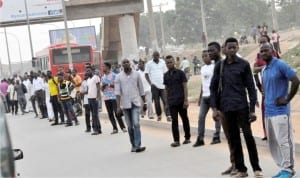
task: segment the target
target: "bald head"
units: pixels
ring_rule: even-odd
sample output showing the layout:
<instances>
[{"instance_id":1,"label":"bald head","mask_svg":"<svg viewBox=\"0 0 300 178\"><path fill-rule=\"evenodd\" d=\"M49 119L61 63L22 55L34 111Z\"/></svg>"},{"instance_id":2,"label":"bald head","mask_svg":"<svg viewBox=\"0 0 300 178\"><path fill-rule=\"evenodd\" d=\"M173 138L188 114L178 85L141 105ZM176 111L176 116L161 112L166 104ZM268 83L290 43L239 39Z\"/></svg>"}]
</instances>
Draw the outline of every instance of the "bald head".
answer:
<instances>
[{"instance_id":1,"label":"bald head","mask_svg":"<svg viewBox=\"0 0 300 178\"><path fill-rule=\"evenodd\" d=\"M158 62L160 55L158 51L154 51L153 54L153 58L156 62L157 60Z\"/></svg>"},{"instance_id":2,"label":"bald head","mask_svg":"<svg viewBox=\"0 0 300 178\"><path fill-rule=\"evenodd\" d=\"M260 48L260 54L262 58L262 59L268 63L272 60L273 56L272 53L273 55L273 49L270 43L264 43L266 44L262 44Z\"/></svg>"}]
</instances>

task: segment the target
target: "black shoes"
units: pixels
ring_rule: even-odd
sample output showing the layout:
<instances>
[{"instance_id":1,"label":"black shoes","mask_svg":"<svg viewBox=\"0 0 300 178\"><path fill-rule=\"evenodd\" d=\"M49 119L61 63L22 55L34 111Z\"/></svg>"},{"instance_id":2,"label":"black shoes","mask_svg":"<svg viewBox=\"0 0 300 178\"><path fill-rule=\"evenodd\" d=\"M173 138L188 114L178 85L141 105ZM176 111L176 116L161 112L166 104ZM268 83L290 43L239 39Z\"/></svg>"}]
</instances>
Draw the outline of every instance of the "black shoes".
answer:
<instances>
[{"instance_id":1,"label":"black shoes","mask_svg":"<svg viewBox=\"0 0 300 178\"><path fill-rule=\"evenodd\" d=\"M102 131L96 131L95 133L95 131L90 135L97 135L102 134Z\"/></svg>"},{"instance_id":2,"label":"black shoes","mask_svg":"<svg viewBox=\"0 0 300 178\"><path fill-rule=\"evenodd\" d=\"M174 142L169 145L172 147L176 147L180 146L180 143L178 142Z\"/></svg>"},{"instance_id":3,"label":"black shoes","mask_svg":"<svg viewBox=\"0 0 300 178\"><path fill-rule=\"evenodd\" d=\"M193 143L193 147L197 147L205 145L204 141L201 139L197 138L197 139L195 143L194 145Z\"/></svg>"},{"instance_id":4,"label":"black shoes","mask_svg":"<svg viewBox=\"0 0 300 178\"><path fill-rule=\"evenodd\" d=\"M188 144L192 142L188 139L185 139L183 143L181 144Z\"/></svg>"},{"instance_id":5,"label":"black shoes","mask_svg":"<svg viewBox=\"0 0 300 178\"><path fill-rule=\"evenodd\" d=\"M223 172L222 171L221 175L228 175L233 176L237 174L238 172L236 168L232 166L231 166Z\"/></svg>"},{"instance_id":6,"label":"black shoes","mask_svg":"<svg viewBox=\"0 0 300 178\"><path fill-rule=\"evenodd\" d=\"M56 122L55 122L50 125L53 126L60 125Z\"/></svg>"},{"instance_id":7,"label":"black shoes","mask_svg":"<svg viewBox=\"0 0 300 178\"><path fill-rule=\"evenodd\" d=\"M263 140L261 141L266 141L267 139L267 137L265 137L261 139Z\"/></svg>"},{"instance_id":8,"label":"black shoes","mask_svg":"<svg viewBox=\"0 0 300 178\"><path fill-rule=\"evenodd\" d=\"M110 133L112 134L117 134L118 132L118 130L112 130L114 131Z\"/></svg>"},{"instance_id":9,"label":"black shoes","mask_svg":"<svg viewBox=\"0 0 300 178\"><path fill-rule=\"evenodd\" d=\"M142 152L146 150L146 147L139 147L137 148L133 148L132 147L131 152L136 152L137 153Z\"/></svg>"},{"instance_id":10,"label":"black shoes","mask_svg":"<svg viewBox=\"0 0 300 178\"><path fill-rule=\"evenodd\" d=\"M71 123L67 124L66 123L65 127L69 127L74 125Z\"/></svg>"},{"instance_id":11,"label":"black shoes","mask_svg":"<svg viewBox=\"0 0 300 178\"><path fill-rule=\"evenodd\" d=\"M85 132L88 133L92 131L90 129L86 129Z\"/></svg>"},{"instance_id":12,"label":"black shoes","mask_svg":"<svg viewBox=\"0 0 300 178\"><path fill-rule=\"evenodd\" d=\"M209 144L213 145L216 144L221 143L221 141L219 137L214 137L216 138L213 138L212 142Z\"/></svg>"}]
</instances>

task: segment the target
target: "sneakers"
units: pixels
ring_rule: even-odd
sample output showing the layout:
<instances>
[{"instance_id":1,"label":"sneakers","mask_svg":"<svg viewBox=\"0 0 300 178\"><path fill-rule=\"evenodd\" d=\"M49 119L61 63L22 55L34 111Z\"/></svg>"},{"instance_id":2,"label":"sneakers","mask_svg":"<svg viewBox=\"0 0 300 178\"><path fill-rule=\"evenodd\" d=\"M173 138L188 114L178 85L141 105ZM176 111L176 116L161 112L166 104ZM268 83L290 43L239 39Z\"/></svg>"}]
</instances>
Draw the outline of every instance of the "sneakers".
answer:
<instances>
[{"instance_id":1,"label":"sneakers","mask_svg":"<svg viewBox=\"0 0 300 178\"><path fill-rule=\"evenodd\" d=\"M128 131L126 130L128 129L124 128L121 130L125 133Z\"/></svg>"},{"instance_id":2,"label":"sneakers","mask_svg":"<svg viewBox=\"0 0 300 178\"><path fill-rule=\"evenodd\" d=\"M283 170L281 171L276 175L271 178L293 178L294 177L293 173Z\"/></svg>"},{"instance_id":3,"label":"sneakers","mask_svg":"<svg viewBox=\"0 0 300 178\"><path fill-rule=\"evenodd\" d=\"M254 172L254 177L257 178L263 178L264 177L262 171L257 171L259 170L255 171Z\"/></svg>"},{"instance_id":4,"label":"sneakers","mask_svg":"<svg viewBox=\"0 0 300 178\"><path fill-rule=\"evenodd\" d=\"M176 147L180 146L180 143L178 142L174 142L169 145L172 147Z\"/></svg>"},{"instance_id":5,"label":"sneakers","mask_svg":"<svg viewBox=\"0 0 300 178\"><path fill-rule=\"evenodd\" d=\"M161 121L161 116L158 116L157 121Z\"/></svg>"},{"instance_id":6,"label":"sneakers","mask_svg":"<svg viewBox=\"0 0 300 178\"><path fill-rule=\"evenodd\" d=\"M202 146L205 144L204 141L198 138L197 139L195 143L194 145L193 143L193 147L197 147Z\"/></svg>"},{"instance_id":7,"label":"sneakers","mask_svg":"<svg viewBox=\"0 0 300 178\"><path fill-rule=\"evenodd\" d=\"M248 173L246 172L237 172L237 175L236 173L235 178L239 178L248 177Z\"/></svg>"}]
</instances>

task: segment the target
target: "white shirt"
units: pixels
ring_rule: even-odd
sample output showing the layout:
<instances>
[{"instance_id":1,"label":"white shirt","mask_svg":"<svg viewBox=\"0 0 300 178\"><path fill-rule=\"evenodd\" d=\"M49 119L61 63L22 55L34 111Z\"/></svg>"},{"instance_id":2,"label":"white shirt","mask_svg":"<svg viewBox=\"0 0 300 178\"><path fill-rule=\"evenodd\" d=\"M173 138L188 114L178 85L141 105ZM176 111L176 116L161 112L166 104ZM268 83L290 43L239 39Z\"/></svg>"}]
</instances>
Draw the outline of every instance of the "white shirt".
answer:
<instances>
[{"instance_id":1,"label":"white shirt","mask_svg":"<svg viewBox=\"0 0 300 178\"><path fill-rule=\"evenodd\" d=\"M91 99L93 99L97 98L97 84L100 84L100 79L97 75L93 75L93 77L92 78L88 78L87 83L88 88L88 92L87 97Z\"/></svg>"},{"instance_id":2,"label":"white shirt","mask_svg":"<svg viewBox=\"0 0 300 178\"><path fill-rule=\"evenodd\" d=\"M33 90L34 92L39 90L44 89L44 82L42 78L40 77L35 78L37 79L33 79Z\"/></svg>"},{"instance_id":3,"label":"white shirt","mask_svg":"<svg viewBox=\"0 0 300 178\"><path fill-rule=\"evenodd\" d=\"M190 64L188 60L186 59L182 61L180 65L180 69L183 71L187 68L191 67L190 66Z\"/></svg>"},{"instance_id":4,"label":"white shirt","mask_svg":"<svg viewBox=\"0 0 300 178\"><path fill-rule=\"evenodd\" d=\"M151 82L153 84L158 88L161 89L165 89L165 85L163 83L163 77L165 72L167 72L167 68L164 60L161 59L160 58L158 63L156 63L152 60L147 62L146 65L145 69L145 73L148 74Z\"/></svg>"},{"instance_id":5,"label":"white shirt","mask_svg":"<svg viewBox=\"0 0 300 178\"><path fill-rule=\"evenodd\" d=\"M211 80L213 76L214 71L214 67L215 65L213 64L209 64L211 65L206 65L202 66L201 71L202 88L202 96L205 97L209 97L210 95L210 88L209 90L210 86Z\"/></svg>"},{"instance_id":6,"label":"white shirt","mask_svg":"<svg viewBox=\"0 0 300 178\"><path fill-rule=\"evenodd\" d=\"M84 93L88 90L87 81L88 80L83 80L81 84L80 92L81 91L83 93ZM87 94L84 94L83 104L86 105L84 104L88 104L88 99Z\"/></svg>"},{"instance_id":7,"label":"white shirt","mask_svg":"<svg viewBox=\"0 0 300 178\"><path fill-rule=\"evenodd\" d=\"M8 92L10 96L10 100L17 100L17 93L15 92L14 85L10 84L8 87L7 92Z\"/></svg>"},{"instance_id":8,"label":"white shirt","mask_svg":"<svg viewBox=\"0 0 300 178\"><path fill-rule=\"evenodd\" d=\"M272 39L273 43L280 41L279 40L279 34L277 33L273 33L272 35Z\"/></svg>"},{"instance_id":9,"label":"white shirt","mask_svg":"<svg viewBox=\"0 0 300 178\"><path fill-rule=\"evenodd\" d=\"M137 71L140 73L143 85L144 91L145 92L151 91L151 87L149 83L146 79L145 74L145 72L141 70Z\"/></svg>"}]
</instances>

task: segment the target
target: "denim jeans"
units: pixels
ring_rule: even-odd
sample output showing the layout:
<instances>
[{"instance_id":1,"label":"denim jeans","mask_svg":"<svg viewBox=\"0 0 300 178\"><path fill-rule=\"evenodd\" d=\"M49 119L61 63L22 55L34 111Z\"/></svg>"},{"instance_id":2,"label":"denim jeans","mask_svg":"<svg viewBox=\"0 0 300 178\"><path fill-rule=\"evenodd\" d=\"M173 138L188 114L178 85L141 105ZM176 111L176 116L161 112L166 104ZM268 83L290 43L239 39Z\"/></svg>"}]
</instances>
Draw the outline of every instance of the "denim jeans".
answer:
<instances>
[{"instance_id":1,"label":"denim jeans","mask_svg":"<svg viewBox=\"0 0 300 178\"><path fill-rule=\"evenodd\" d=\"M210 108L210 97L202 97L200 107L200 109L198 121L198 136L200 140L203 140L205 135L205 122L206 116ZM213 138L219 138L220 136L221 125L221 121L219 120L217 121L215 121L215 132Z\"/></svg>"},{"instance_id":2,"label":"denim jeans","mask_svg":"<svg viewBox=\"0 0 300 178\"><path fill-rule=\"evenodd\" d=\"M92 125L94 132L101 132L101 124L100 124L98 112L99 112L98 109L98 100L97 102L96 98L88 98L88 102L92 113Z\"/></svg>"},{"instance_id":3,"label":"denim jeans","mask_svg":"<svg viewBox=\"0 0 300 178\"><path fill-rule=\"evenodd\" d=\"M62 100L62 104L67 117L67 124L71 124L72 122L71 117L73 117L76 124L78 122L77 118L73 109L72 100L70 99L66 100Z\"/></svg>"},{"instance_id":4,"label":"denim jeans","mask_svg":"<svg viewBox=\"0 0 300 178\"><path fill-rule=\"evenodd\" d=\"M133 103L132 106L130 109L123 109L123 114L124 112L125 120L128 128L129 138L130 136L130 141L132 145L133 148L137 148L141 146L141 134L139 121L140 119L140 107L136 106Z\"/></svg>"}]
</instances>

